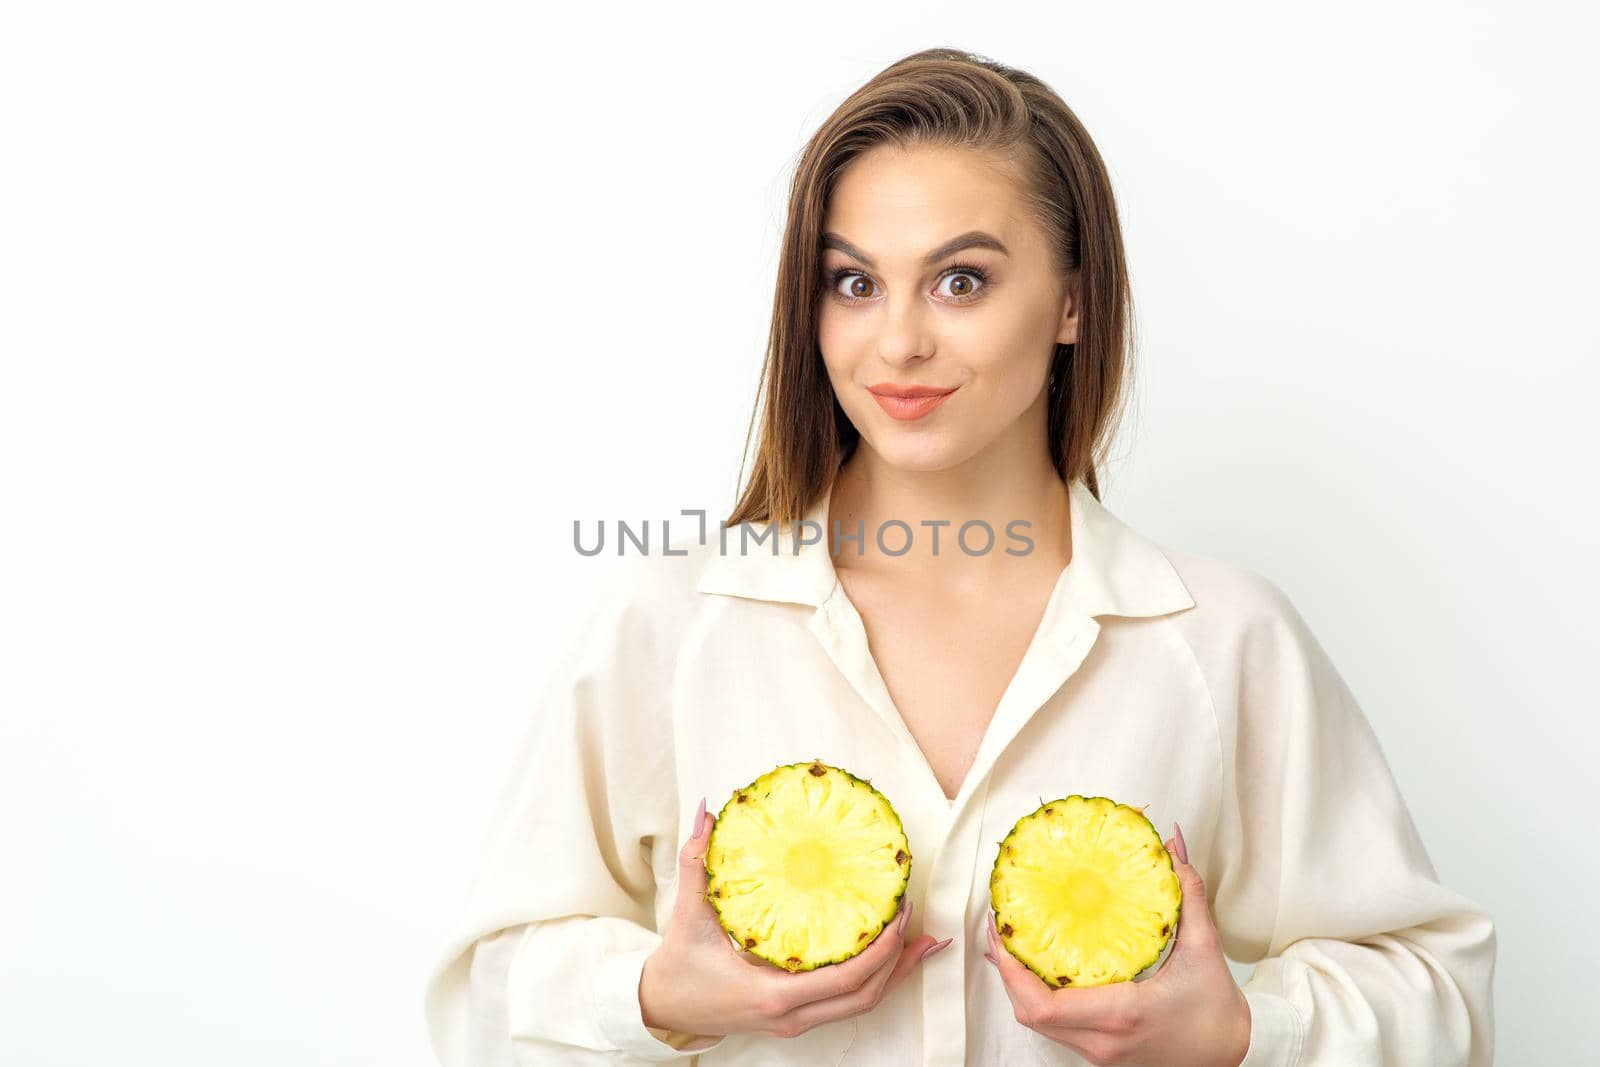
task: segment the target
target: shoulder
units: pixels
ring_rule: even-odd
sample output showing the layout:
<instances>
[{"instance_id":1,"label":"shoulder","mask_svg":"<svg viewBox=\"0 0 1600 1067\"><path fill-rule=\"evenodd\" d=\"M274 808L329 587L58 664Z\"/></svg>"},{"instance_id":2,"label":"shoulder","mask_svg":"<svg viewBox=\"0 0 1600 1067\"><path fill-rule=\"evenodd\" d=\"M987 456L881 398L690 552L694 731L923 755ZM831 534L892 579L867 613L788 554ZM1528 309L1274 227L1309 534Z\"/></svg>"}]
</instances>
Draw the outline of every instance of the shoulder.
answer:
<instances>
[{"instance_id":1,"label":"shoulder","mask_svg":"<svg viewBox=\"0 0 1600 1067\"><path fill-rule=\"evenodd\" d=\"M591 577L577 583L568 603L553 605L550 610L559 617L560 634L552 651L550 674L545 684L545 718L558 725L581 721L584 729L661 740L670 720L663 710L679 667L680 652L701 608L696 579L707 556L698 546L684 555L657 554L654 545L649 553L631 553L606 561L580 557L571 565L587 572L589 564L596 564Z\"/></svg>"},{"instance_id":2,"label":"shoulder","mask_svg":"<svg viewBox=\"0 0 1600 1067\"><path fill-rule=\"evenodd\" d=\"M1321 705L1355 706L1353 699L1325 647L1280 584L1251 568L1190 554L1170 553L1169 558L1191 592L1196 607L1172 617L1214 695L1247 707L1255 704L1268 719L1288 718Z\"/></svg>"},{"instance_id":3,"label":"shoulder","mask_svg":"<svg viewBox=\"0 0 1600 1067\"><path fill-rule=\"evenodd\" d=\"M1161 548L1194 601L1194 608L1172 617L1193 648L1222 653L1265 644L1305 645L1315 641L1303 616L1279 583L1261 572L1240 564L1165 548Z\"/></svg>"},{"instance_id":4,"label":"shoulder","mask_svg":"<svg viewBox=\"0 0 1600 1067\"><path fill-rule=\"evenodd\" d=\"M1294 610L1288 597L1279 585L1262 572L1231 562L1174 550L1163 546L1163 551L1195 601L1194 612L1213 621L1242 620L1265 615L1278 615Z\"/></svg>"},{"instance_id":5,"label":"shoulder","mask_svg":"<svg viewBox=\"0 0 1600 1067\"><path fill-rule=\"evenodd\" d=\"M649 639L654 642L684 631L700 609L704 598L698 589L700 578L717 548L714 541L701 545L691 538L687 544L672 543L670 547L653 543L648 552L631 552L609 562L605 572L594 581L586 610L584 630L600 629L635 639Z\"/></svg>"}]
</instances>

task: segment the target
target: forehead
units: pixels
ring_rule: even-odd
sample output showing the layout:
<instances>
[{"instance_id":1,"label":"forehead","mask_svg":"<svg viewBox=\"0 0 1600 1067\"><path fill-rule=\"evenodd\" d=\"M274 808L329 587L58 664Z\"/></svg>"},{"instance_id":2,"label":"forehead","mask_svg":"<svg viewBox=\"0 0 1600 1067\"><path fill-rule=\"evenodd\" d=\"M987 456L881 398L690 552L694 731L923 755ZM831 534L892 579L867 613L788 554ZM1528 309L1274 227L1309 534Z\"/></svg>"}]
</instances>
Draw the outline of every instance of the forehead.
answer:
<instances>
[{"instance_id":1,"label":"forehead","mask_svg":"<svg viewBox=\"0 0 1600 1067\"><path fill-rule=\"evenodd\" d=\"M879 146L855 159L841 171L828 202L823 228L840 234L874 258L918 260L924 252L958 234L977 229L993 233L1014 251L1031 243L1033 237L1018 179L997 159L969 150L952 148Z\"/></svg>"}]
</instances>

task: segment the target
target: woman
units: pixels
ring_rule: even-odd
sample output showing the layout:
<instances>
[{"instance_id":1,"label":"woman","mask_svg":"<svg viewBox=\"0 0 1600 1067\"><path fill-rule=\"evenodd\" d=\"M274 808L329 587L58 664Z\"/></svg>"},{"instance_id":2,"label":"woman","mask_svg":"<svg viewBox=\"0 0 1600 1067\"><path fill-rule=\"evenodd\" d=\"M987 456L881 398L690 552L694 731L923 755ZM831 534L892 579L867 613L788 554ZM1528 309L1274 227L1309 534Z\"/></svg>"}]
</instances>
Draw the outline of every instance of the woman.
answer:
<instances>
[{"instance_id":1,"label":"woman","mask_svg":"<svg viewBox=\"0 0 1600 1067\"><path fill-rule=\"evenodd\" d=\"M936 48L894 63L844 103L808 144L794 179L779 274L756 467L723 533L627 563L579 626L521 755L463 926L434 973L427 1006L435 1045L446 1064L1082 1064L1214 1067L1490 1064L1495 927L1475 903L1441 886L1367 719L1298 613L1274 584L1247 570L1157 547L1099 503L1099 477L1130 354L1127 274L1110 181L1089 136L1061 100L1033 77L958 51ZM901 917L852 960L793 975L734 950L704 896L708 806L771 767L816 757L868 778L899 810L915 857ZM1123 799L1165 827L1184 898L1172 951L1152 975L1099 988L1051 989L1000 946L989 922L987 882L1000 838L1041 799L1074 793ZM1257 966L1241 989L1225 957ZM746 531L776 536L750 549Z\"/></svg>"}]
</instances>

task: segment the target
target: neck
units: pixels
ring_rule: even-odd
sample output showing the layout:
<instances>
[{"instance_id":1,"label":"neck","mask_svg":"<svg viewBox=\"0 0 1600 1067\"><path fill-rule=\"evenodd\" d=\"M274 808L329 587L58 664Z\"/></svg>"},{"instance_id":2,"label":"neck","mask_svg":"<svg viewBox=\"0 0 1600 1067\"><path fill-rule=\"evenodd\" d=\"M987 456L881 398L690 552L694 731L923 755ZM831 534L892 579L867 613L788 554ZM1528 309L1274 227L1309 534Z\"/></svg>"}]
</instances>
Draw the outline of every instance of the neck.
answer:
<instances>
[{"instance_id":1,"label":"neck","mask_svg":"<svg viewBox=\"0 0 1600 1067\"><path fill-rule=\"evenodd\" d=\"M1070 559L1070 520L1067 488L1051 463L1041 410L1034 432L1006 434L969 460L943 470L924 471L893 467L862 438L834 481L829 506L831 523L843 535L862 529L864 545L836 542L835 566L890 570L909 578L943 579L996 575L1022 561L1062 568ZM971 526L964 539L970 555L957 540L962 524L981 519L993 532L993 542L982 526ZM877 536L881 527L884 547L895 553L907 544L907 532L892 521L898 520L910 528L910 548L901 555L889 555L878 545ZM1028 547L1021 539L1033 542L1026 555L1010 555ZM1024 417L1016 427L1031 426L1035 420Z\"/></svg>"}]
</instances>

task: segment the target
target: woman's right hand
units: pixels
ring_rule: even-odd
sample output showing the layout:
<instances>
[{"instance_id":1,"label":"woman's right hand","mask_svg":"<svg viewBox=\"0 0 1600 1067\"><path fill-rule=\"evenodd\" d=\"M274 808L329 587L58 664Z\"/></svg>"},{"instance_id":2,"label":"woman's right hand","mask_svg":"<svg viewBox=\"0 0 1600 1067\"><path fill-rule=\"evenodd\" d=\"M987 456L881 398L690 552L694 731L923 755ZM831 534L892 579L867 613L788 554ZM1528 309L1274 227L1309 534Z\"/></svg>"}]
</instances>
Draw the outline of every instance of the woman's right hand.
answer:
<instances>
[{"instance_id":1,"label":"woman's right hand","mask_svg":"<svg viewBox=\"0 0 1600 1067\"><path fill-rule=\"evenodd\" d=\"M905 940L912 905L906 896L899 912L865 950L850 959L809 971L792 973L735 948L706 897L708 882L704 859L715 818L701 801L696 833L680 848L678 893L660 945L645 961L638 992L645 1026L706 1036L753 1032L780 1037L795 1037L816 1026L868 1012L922 960L950 943L924 934Z\"/></svg>"}]
</instances>

